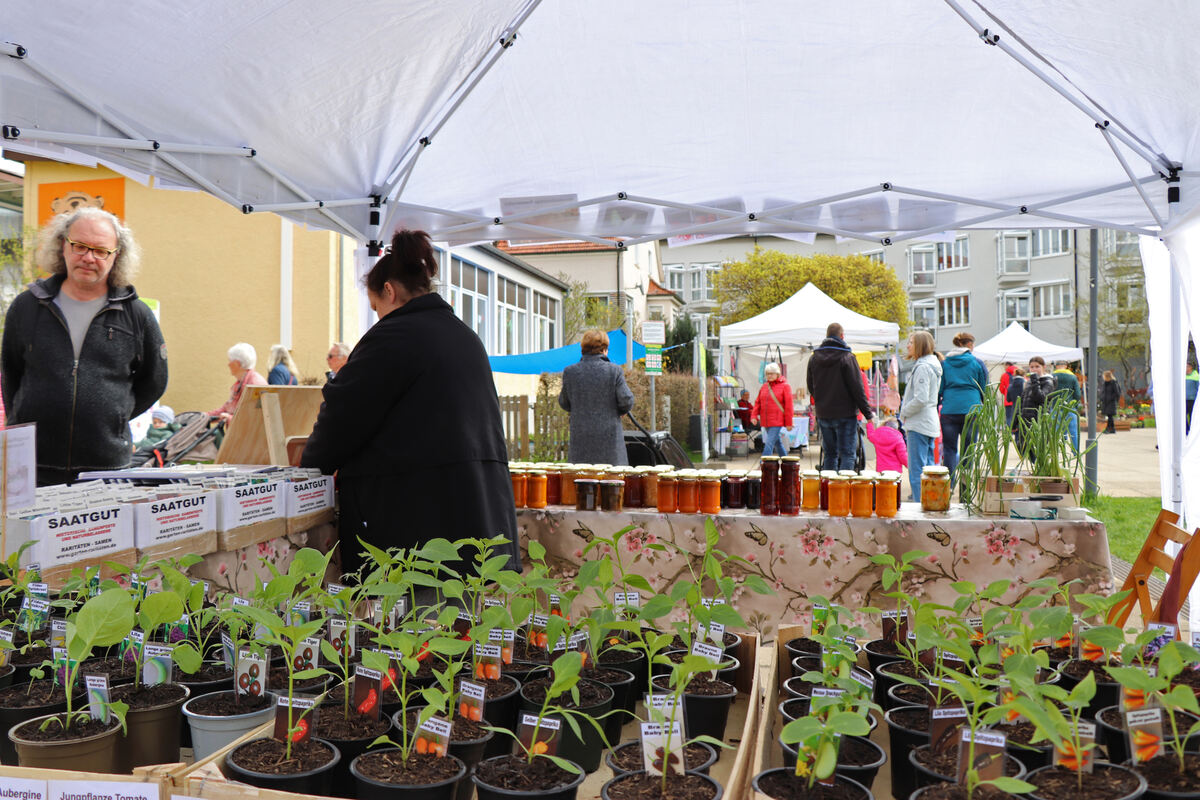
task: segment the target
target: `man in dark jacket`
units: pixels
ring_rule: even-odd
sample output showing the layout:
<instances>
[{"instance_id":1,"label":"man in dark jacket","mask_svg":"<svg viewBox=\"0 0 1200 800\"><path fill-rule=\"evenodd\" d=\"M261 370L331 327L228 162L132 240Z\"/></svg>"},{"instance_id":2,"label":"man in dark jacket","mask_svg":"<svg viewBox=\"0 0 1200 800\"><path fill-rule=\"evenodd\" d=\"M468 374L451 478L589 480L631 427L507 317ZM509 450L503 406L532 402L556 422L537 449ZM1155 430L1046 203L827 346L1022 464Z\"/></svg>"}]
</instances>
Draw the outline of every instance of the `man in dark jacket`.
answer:
<instances>
[{"instance_id":1,"label":"man in dark jacket","mask_svg":"<svg viewBox=\"0 0 1200 800\"><path fill-rule=\"evenodd\" d=\"M843 340L844 330L838 322L828 325L826 338L809 359L806 382L814 404L822 441L823 457L821 470L853 470L858 439L856 414L860 411L867 420L872 420L872 411L867 400L859 367L853 353Z\"/></svg>"},{"instance_id":2,"label":"man in dark jacket","mask_svg":"<svg viewBox=\"0 0 1200 800\"><path fill-rule=\"evenodd\" d=\"M168 380L167 355L162 333L149 307L142 303L130 282L139 263L138 250L130 232L113 214L86 206L52 219L40 233L36 263L49 277L37 281L15 298L7 313L0 355L0 372L8 424L37 422L37 469L39 485L71 483L81 471L120 468L130 465L132 449L129 420L150 408L164 392Z\"/></svg>"}]
</instances>

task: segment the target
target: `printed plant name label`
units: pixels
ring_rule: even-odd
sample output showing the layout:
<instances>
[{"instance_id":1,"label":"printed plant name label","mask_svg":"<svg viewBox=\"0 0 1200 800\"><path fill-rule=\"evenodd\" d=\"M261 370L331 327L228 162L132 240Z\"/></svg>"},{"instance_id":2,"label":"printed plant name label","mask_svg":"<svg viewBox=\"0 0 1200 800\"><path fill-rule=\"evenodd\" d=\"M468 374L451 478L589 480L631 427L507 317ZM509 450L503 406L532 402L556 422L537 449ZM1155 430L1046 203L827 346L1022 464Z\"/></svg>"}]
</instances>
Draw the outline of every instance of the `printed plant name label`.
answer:
<instances>
[{"instance_id":1,"label":"printed plant name label","mask_svg":"<svg viewBox=\"0 0 1200 800\"><path fill-rule=\"evenodd\" d=\"M561 726L560 720L546 717L542 718L539 725L538 717L534 715L523 713L518 729L518 740L525 751L537 755L557 755L559 743L559 733Z\"/></svg>"},{"instance_id":2,"label":"printed plant name label","mask_svg":"<svg viewBox=\"0 0 1200 800\"><path fill-rule=\"evenodd\" d=\"M486 702L486 689L484 685L462 680L459 685L460 699L458 711L459 715L471 721L482 722L484 717L484 709Z\"/></svg>"},{"instance_id":3,"label":"printed plant name label","mask_svg":"<svg viewBox=\"0 0 1200 800\"><path fill-rule=\"evenodd\" d=\"M435 716L428 719L419 726L415 743L415 749L418 754L428 754L440 757L447 756L452 726L450 722Z\"/></svg>"},{"instance_id":4,"label":"printed plant name label","mask_svg":"<svg viewBox=\"0 0 1200 800\"><path fill-rule=\"evenodd\" d=\"M110 709L109 710L110 696L109 676L102 674L96 675L85 675L84 677L88 700L89 715L91 719L107 723L109 719Z\"/></svg>"},{"instance_id":5,"label":"printed plant name label","mask_svg":"<svg viewBox=\"0 0 1200 800\"><path fill-rule=\"evenodd\" d=\"M1079 752L1075 752L1075 745L1070 738L1065 740L1062 747L1055 747L1053 753L1053 764L1075 772L1092 773L1095 751L1094 746L1096 735L1096 724L1080 722L1077 729L1079 744Z\"/></svg>"},{"instance_id":6,"label":"printed plant name label","mask_svg":"<svg viewBox=\"0 0 1200 800\"><path fill-rule=\"evenodd\" d=\"M382 704L382 672L359 665L355 668L352 703L355 709L359 714L377 719L380 715Z\"/></svg>"},{"instance_id":7,"label":"printed plant name label","mask_svg":"<svg viewBox=\"0 0 1200 800\"><path fill-rule=\"evenodd\" d=\"M654 722L640 722L640 736L642 747L644 769L650 775L682 775L685 769L683 747L684 739L680 722L676 721L669 726Z\"/></svg>"},{"instance_id":8,"label":"printed plant name label","mask_svg":"<svg viewBox=\"0 0 1200 800\"><path fill-rule=\"evenodd\" d=\"M1004 766L1006 736L1000 733L977 731L972 738L970 729L963 729L961 733L958 764L958 784L966 785L968 772L972 770L977 771L980 780L991 780L1004 776Z\"/></svg>"},{"instance_id":9,"label":"printed plant name label","mask_svg":"<svg viewBox=\"0 0 1200 800\"><path fill-rule=\"evenodd\" d=\"M1159 708L1126 712L1127 739L1134 763L1142 763L1150 760L1161 754L1163 749L1163 710Z\"/></svg>"},{"instance_id":10,"label":"printed plant name label","mask_svg":"<svg viewBox=\"0 0 1200 800\"><path fill-rule=\"evenodd\" d=\"M312 733L312 712L315 707L315 699L310 699L294 697L289 702L289 698L285 696L279 696L277 700L275 721L273 737L280 741L286 741L290 738L293 743L301 743L309 740ZM292 721L289 727L289 710L291 711Z\"/></svg>"}]
</instances>

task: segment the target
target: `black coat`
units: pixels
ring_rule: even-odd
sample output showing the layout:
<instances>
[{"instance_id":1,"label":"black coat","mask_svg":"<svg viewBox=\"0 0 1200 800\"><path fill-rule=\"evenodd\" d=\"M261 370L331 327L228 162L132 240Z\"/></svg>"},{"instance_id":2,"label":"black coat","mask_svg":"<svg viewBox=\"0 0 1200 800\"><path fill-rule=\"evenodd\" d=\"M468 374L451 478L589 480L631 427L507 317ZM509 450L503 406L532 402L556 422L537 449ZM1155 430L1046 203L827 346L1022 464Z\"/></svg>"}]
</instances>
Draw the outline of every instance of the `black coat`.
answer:
<instances>
[{"instance_id":1,"label":"black coat","mask_svg":"<svg viewBox=\"0 0 1200 800\"><path fill-rule=\"evenodd\" d=\"M1056 382L1052 374L1038 375L1032 372L1027 375L1021 401L1020 416L1026 420L1033 420L1037 415L1038 409L1042 407L1047 399L1056 390Z\"/></svg>"},{"instance_id":2,"label":"black coat","mask_svg":"<svg viewBox=\"0 0 1200 800\"><path fill-rule=\"evenodd\" d=\"M323 388L324 401L301 460L303 466L320 468L326 475L338 471L342 569L353 572L359 563L357 536L379 548L416 547L432 538L505 537L509 544L495 554L508 554L511 568L519 569L516 520L499 405L487 355L478 336L455 316L450 306L436 293L414 298L376 323L357 343L347 362Z\"/></svg>"},{"instance_id":3,"label":"black coat","mask_svg":"<svg viewBox=\"0 0 1200 800\"><path fill-rule=\"evenodd\" d=\"M132 445L128 422L151 407L162 396L168 381L167 355L162 333L149 307L139 299L132 286L109 289L107 304L94 317L83 340L78 365L65 318L54 302L65 277L56 275L36 281L14 299L7 312L0 358L7 424L37 422L38 484L67 482L84 470L123 468L131 463Z\"/></svg>"},{"instance_id":4,"label":"black coat","mask_svg":"<svg viewBox=\"0 0 1200 800\"><path fill-rule=\"evenodd\" d=\"M1104 381L1100 391L1100 395L1101 413L1106 416L1115 416L1117 412L1121 392L1119 384L1115 379Z\"/></svg>"},{"instance_id":5,"label":"black coat","mask_svg":"<svg viewBox=\"0 0 1200 800\"><path fill-rule=\"evenodd\" d=\"M859 411L868 419L873 415L863 385L862 374L853 353L843 340L836 338L826 338L810 358L807 369L807 386L814 403L818 420L854 418Z\"/></svg>"}]
</instances>

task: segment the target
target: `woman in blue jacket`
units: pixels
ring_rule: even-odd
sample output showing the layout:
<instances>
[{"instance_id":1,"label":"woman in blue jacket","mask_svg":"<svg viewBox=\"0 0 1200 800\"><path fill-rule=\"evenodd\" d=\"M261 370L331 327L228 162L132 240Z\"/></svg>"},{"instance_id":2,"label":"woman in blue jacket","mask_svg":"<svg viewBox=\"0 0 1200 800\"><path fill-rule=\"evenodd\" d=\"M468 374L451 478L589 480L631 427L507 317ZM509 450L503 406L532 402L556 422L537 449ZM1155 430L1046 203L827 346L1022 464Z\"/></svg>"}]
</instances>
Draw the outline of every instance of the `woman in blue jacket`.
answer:
<instances>
[{"instance_id":1,"label":"woman in blue jacket","mask_svg":"<svg viewBox=\"0 0 1200 800\"><path fill-rule=\"evenodd\" d=\"M944 360L939 397L941 404L941 427L943 442L943 463L948 469L952 482L959 457L959 440L963 431L966 415L973 408L981 404L988 385L988 373L982 362L973 355L974 336L967 332L960 332L953 339L954 348ZM964 436L964 449L967 443Z\"/></svg>"}]
</instances>

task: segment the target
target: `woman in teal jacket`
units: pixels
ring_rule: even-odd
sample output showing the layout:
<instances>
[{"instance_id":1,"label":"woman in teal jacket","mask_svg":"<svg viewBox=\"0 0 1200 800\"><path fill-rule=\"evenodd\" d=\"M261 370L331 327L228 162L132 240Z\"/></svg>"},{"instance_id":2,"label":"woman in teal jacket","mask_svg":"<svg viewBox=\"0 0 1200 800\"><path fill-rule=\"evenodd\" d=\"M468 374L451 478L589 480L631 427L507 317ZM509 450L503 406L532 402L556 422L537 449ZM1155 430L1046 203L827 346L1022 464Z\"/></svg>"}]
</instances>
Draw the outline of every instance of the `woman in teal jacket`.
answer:
<instances>
[{"instance_id":1,"label":"woman in teal jacket","mask_svg":"<svg viewBox=\"0 0 1200 800\"><path fill-rule=\"evenodd\" d=\"M988 385L988 373L983 364L972 352L975 341L973 335L967 332L960 332L953 339L954 349L947 356L943 364L939 397L941 405L941 427L943 442L943 463L948 469L952 482L959 457L959 440L963 430L967 413L974 407L981 404ZM964 436L964 450L967 443Z\"/></svg>"}]
</instances>

